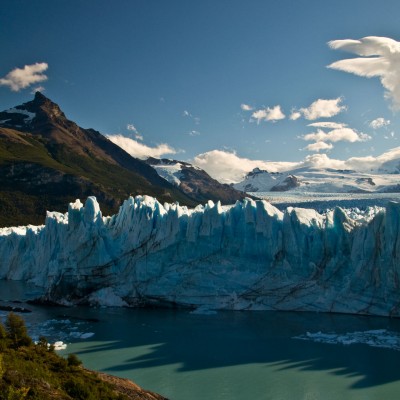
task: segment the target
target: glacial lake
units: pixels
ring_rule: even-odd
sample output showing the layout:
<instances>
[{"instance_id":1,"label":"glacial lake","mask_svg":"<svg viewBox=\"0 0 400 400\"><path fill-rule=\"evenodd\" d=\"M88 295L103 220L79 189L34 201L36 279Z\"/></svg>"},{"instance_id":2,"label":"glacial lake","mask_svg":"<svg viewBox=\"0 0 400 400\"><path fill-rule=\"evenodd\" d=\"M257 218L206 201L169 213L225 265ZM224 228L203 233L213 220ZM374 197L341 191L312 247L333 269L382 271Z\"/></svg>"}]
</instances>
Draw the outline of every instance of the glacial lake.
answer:
<instances>
[{"instance_id":1,"label":"glacial lake","mask_svg":"<svg viewBox=\"0 0 400 400\"><path fill-rule=\"evenodd\" d=\"M4 302L15 300L24 301L37 295L37 288L16 282L0 281L1 305L11 304L31 309L32 313L22 314L28 324L30 333L35 337L43 333L53 341L62 340L69 345L61 354L76 353L86 367L131 379L145 388L158 392L172 400L228 399L331 400L348 399L367 400L398 399L400 392L400 320L394 319L331 314L280 312L219 312L215 314L195 314L187 310L103 308L94 309L83 307L46 307ZM4 318L7 312L2 311L0 315Z\"/></svg>"}]
</instances>

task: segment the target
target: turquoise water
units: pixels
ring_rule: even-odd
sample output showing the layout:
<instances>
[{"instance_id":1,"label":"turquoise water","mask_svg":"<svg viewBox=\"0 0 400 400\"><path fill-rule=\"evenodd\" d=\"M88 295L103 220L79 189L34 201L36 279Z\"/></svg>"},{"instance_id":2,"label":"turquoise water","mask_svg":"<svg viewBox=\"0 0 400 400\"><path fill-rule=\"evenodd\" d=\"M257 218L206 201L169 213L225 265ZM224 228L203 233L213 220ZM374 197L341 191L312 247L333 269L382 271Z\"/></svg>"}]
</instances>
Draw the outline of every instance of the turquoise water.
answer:
<instances>
[{"instance_id":1,"label":"turquoise water","mask_svg":"<svg viewBox=\"0 0 400 400\"><path fill-rule=\"evenodd\" d=\"M31 331L34 335L47 330L53 340L61 339L69 343L63 354L74 352L82 359L86 367L129 378L146 388L160 393L173 400L226 399L321 399L326 400L335 399L398 399L400 395L400 352L389 348L373 347L367 344L329 344L297 339L295 337L307 335L307 332L338 333L367 332L385 330L393 335L392 343L400 339L400 320L328 314L281 312L219 312L214 315L197 315L185 310L123 309L105 309L41 307L27 305L34 311L25 315ZM10 282L0 282L1 299L25 298L26 289L16 289Z\"/></svg>"}]
</instances>

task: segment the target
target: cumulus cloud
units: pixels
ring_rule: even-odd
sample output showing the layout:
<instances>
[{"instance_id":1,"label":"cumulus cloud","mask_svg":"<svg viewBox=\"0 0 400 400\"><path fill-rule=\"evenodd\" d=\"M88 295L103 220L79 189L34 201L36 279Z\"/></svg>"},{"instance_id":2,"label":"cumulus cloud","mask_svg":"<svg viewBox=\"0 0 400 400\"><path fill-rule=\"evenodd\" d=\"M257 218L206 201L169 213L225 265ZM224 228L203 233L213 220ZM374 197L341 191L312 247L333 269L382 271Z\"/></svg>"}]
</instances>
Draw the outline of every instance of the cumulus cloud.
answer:
<instances>
[{"instance_id":1,"label":"cumulus cloud","mask_svg":"<svg viewBox=\"0 0 400 400\"><path fill-rule=\"evenodd\" d=\"M292 110L292 111L289 118L291 119L289 120L296 120L300 118L301 118L302 114L302 113L297 110Z\"/></svg>"},{"instance_id":2,"label":"cumulus cloud","mask_svg":"<svg viewBox=\"0 0 400 400\"><path fill-rule=\"evenodd\" d=\"M335 99L319 99L313 102L309 107L305 108L301 108L297 110L293 110L290 119L295 120L302 116L308 120L315 120L321 118L330 118L337 115L343 111L344 111L348 108L340 103L344 100L340 97Z\"/></svg>"},{"instance_id":3,"label":"cumulus cloud","mask_svg":"<svg viewBox=\"0 0 400 400\"><path fill-rule=\"evenodd\" d=\"M376 119L375 119L369 123L369 126L374 129L376 130L377 129L390 125L391 121L385 119L381 117Z\"/></svg>"},{"instance_id":4,"label":"cumulus cloud","mask_svg":"<svg viewBox=\"0 0 400 400\"><path fill-rule=\"evenodd\" d=\"M316 132L304 135L303 139L307 141L315 141L332 142L345 141L353 143L356 142L360 142L365 141L371 139L369 135L362 133L360 133L353 129L348 127L342 127L340 128L333 129L326 133L319 128Z\"/></svg>"},{"instance_id":5,"label":"cumulus cloud","mask_svg":"<svg viewBox=\"0 0 400 400\"><path fill-rule=\"evenodd\" d=\"M16 68L8 73L4 78L0 78L0 86L7 86L13 91L17 92L23 89L28 87L33 84L45 81L49 78L43 73L48 69L48 63L36 63L31 65L26 65L22 68Z\"/></svg>"},{"instance_id":6,"label":"cumulus cloud","mask_svg":"<svg viewBox=\"0 0 400 400\"><path fill-rule=\"evenodd\" d=\"M252 119L257 121L257 124L264 120L265 121L276 122L277 120L281 120L285 118L286 117L284 113L282 111L280 105L277 105L272 108L267 107L267 108L257 110L253 112L251 117Z\"/></svg>"},{"instance_id":7,"label":"cumulus cloud","mask_svg":"<svg viewBox=\"0 0 400 400\"><path fill-rule=\"evenodd\" d=\"M108 139L123 149L128 153L133 156L141 159L145 159L149 157L161 158L163 156L167 154L175 154L178 152L176 150L167 144L160 144L155 147L150 147L131 138L118 134L116 135L107 135Z\"/></svg>"},{"instance_id":8,"label":"cumulus cloud","mask_svg":"<svg viewBox=\"0 0 400 400\"><path fill-rule=\"evenodd\" d=\"M271 172L276 172L282 170L287 170L296 165L298 163L284 162L271 162L259 160L252 160L240 157L234 152L218 150L214 150L197 155L191 162L195 165L203 169L214 178L223 183L233 183L238 182L243 179L246 174L256 168L266 169Z\"/></svg>"},{"instance_id":9,"label":"cumulus cloud","mask_svg":"<svg viewBox=\"0 0 400 400\"><path fill-rule=\"evenodd\" d=\"M390 99L394 110L400 110L400 43L390 38L384 37L370 36L357 40L349 39L329 41L328 45L333 49L346 51L362 57L340 60L329 65L328 68L330 68L369 78L374 77L378 77L386 90L385 97Z\"/></svg>"},{"instance_id":10,"label":"cumulus cloud","mask_svg":"<svg viewBox=\"0 0 400 400\"><path fill-rule=\"evenodd\" d=\"M282 172L304 167L346 169L355 170L361 172L369 172L380 169L384 163L400 159L400 146L378 156L352 157L346 160L331 159L326 153L318 153L307 155L303 160L296 162L273 162L262 160L253 160L240 157L234 152L230 152L218 150L214 150L198 155L191 162L207 172L214 178L225 183L231 183L241 181L247 173L257 167L272 172Z\"/></svg>"},{"instance_id":11,"label":"cumulus cloud","mask_svg":"<svg viewBox=\"0 0 400 400\"><path fill-rule=\"evenodd\" d=\"M240 106L243 111L252 111L254 108L252 106L242 103L241 106Z\"/></svg>"},{"instance_id":12,"label":"cumulus cloud","mask_svg":"<svg viewBox=\"0 0 400 400\"><path fill-rule=\"evenodd\" d=\"M332 143L326 143L322 141L320 141L307 145L304 149L304 150L316 152L323 151L321 150L325 151L333 149L333 147Z\"/></svg>"}]
</instances>

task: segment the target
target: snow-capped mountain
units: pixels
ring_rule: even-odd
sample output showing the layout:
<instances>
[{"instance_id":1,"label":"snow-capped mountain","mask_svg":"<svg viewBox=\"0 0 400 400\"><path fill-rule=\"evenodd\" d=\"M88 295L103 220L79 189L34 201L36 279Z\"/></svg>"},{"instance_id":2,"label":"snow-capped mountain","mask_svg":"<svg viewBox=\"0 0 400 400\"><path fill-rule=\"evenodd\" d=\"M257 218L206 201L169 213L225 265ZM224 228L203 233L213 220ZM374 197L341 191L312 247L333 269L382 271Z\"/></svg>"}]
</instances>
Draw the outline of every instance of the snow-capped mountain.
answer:
<instances>
[{"instance_id":1,"label":"snow-capped mountain","mask_svg":"<svg viewBox=\"0 0 400 400\"><path fill-rule=\"evenodd\" d=\"M327 168L304 167L284 172L270 172L257 168L247 174L244 180L233 185L236 189L247 192L293 191L298 193L307 192L334 193L343 193L395 192L399 192L400 175L394 172L400 163L400 160L394 160L386 165L382 165L378 172L364 173L351 170L340 170Z\"/></svg>"},{"instance_id":2,"label":"snow-capped mountain","mask_svg":"<svg viewBox=\"0 0 400 400\"><path fill-rule=\"evenodd\" d=\"M163 179L146 163L131 156L100 133L92 129L84 129L66 117L58 105L37 91L33 100L7 110L0 112L0 226L33 223L43 223L47 210L62 210L65 203L83 196L95 195L107 213L115 213L123 200L131 194L147 194L155 196L163 201L177 201L189 205L197 204L196 200L188 197L180 190Z\"/></svg>"},{"instance_id":3,"label":"snow-capped mountain","mask_svg":"<svg viewBox=\"0 0 400 400\"><path fill-rule=\"evenodd\" d=\"M78 198L95 195L106 213L115 213L124 199L131 195L145 194L157 197L161 201L173 202L177 200L181 204L193 206L209 199L219 199L224 203L232 203L244 197L243 193L218 183L202 172L188 166L182 168L182 184L178 185L163 178L147 163L130 155L99 132L92 129L85 129L68 119L58 105L37 91L33 100L4 111L0 113L0 226L23 225L30 223L37 224L43 223L47 210L63 210L65 204Z\"/></svg>"},{"instance_id":4,"label":"snow-capped mountain","mask_svg":"<svg viewBox=\"0 0 400 400\"><path fill-rule=\"evenodd\" d=\"M391 202L385 208L371 207L362 212L337 208L321 215L314 210L289 207L282 212L264 200L254 201L249 199L231 206L212 203L191 209L174 204L161 204L153 198L139 196L125 201L118 214L111 217L103 217L96 199L89 196L84 206L79 200L70 204L67 214L48 213L44 227L0 228L0 278L31 281L47 289L45 300L66 304L89 304L129 306L151 304L223 309L250 310L282 310L340 312L393 316L400 316L399 276L400 272L400 204Z\"/></svg>"},{"instance_id":5,"label":"snow-capped mountain","mask_svg":"<svg viewBox=\"0 0 400 400\"><path fill-rule=\"evenodd\" d=\"M189 163L176 160L149 158L145 161L154 168L160 176L181 190L187 195L194 198L200 202L207 202L208 200L219 201L223 204L232 204L239 200L243 200L246 195L239 191L228 185L222 184L208 175L204 170Z\"/></svg>"}]
</instances>

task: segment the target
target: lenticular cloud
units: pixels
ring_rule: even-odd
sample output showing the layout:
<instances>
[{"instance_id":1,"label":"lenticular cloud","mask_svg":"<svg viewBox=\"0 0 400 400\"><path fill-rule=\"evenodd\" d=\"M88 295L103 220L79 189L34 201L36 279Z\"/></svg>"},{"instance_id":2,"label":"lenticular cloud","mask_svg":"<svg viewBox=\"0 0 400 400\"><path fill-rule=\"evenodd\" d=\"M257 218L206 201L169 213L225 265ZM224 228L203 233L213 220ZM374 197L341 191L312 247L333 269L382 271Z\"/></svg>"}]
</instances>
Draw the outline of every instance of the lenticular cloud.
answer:
<instances>
[{"instance_id":1,"label":"lenticular cloud","mask_svg":"<svg viewBox=\"0 0 400 400\"><path fill-rule=\"evenodd\" d=\"M392 100L393 109L400 110L400 43L390 38L384 37L369 36L358 40L347 39L343 40L335 40L328 43L332 49L347 51L363 57L342 60L332 63L327 67L334 69L355 74L356 75L370 78L373 77L379 77L382 84L386 90L385 97Z\"/></svg>"}]
</instances>

